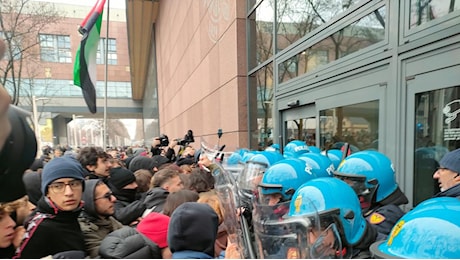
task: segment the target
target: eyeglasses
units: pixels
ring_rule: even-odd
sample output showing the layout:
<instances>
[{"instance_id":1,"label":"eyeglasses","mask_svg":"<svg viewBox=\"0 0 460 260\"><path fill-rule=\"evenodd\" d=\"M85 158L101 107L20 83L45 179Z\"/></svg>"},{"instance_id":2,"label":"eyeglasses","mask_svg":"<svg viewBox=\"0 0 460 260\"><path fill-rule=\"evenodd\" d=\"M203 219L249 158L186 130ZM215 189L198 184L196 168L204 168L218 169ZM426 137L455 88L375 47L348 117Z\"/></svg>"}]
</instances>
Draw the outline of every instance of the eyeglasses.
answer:
<instances>
[{"instance_id":1,"label":"eyeglasses","mask_svg":"<svg viewBox=\"0 0 460 260\"><path fill-rule=\"evenodd\" d=\"M83 181L81 180L72 180L67 183L63 182L54 182L50 184L49 183L49 187L53 192L57 193L61 193L65 191L66 186L68 186L73 190L77 189L81 189Z\"/></svg>"},{"instance_id":2,"label":"eyeglasses","mask_svg":"<svg viewBox=\"0 0 460 260\"><path fill-rule=\"evenodd\" d=\"M113 194L113 192L107 192L107 193L100 197L94 199L94 200L103 199L109 199L107 200L111 201Z\"/></svg>"}]
</instances>

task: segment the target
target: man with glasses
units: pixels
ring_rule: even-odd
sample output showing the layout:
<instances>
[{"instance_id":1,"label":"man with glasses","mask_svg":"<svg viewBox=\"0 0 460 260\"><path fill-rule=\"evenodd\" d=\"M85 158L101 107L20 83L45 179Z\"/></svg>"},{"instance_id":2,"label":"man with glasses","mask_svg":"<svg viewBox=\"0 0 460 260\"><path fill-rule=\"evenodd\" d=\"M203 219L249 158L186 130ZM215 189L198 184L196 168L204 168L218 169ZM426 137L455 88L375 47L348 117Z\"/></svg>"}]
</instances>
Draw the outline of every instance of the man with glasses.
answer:
<instances>
[{"instance_id":1,"label":"man with glasses","mask_svg":"<svg viewBox=\"0 0 460 260\"><path fill-rule=\"evenodd\" d=\"M38 202L35 210L25 224L26 233L23 237L21 244L16 253L15 258L40 258L48 256L70 258L84 258L86 254L84 237L78 221L78 217L81 211L83 205L82 200L82 194L85 188L84 177L84 169L78 161L71 157L61 157L55 158L45 165L42 174L41 188L43 196Z\"/></svg>"},{"instance_id":2,"label":"man with glasses","mask_svg":"<svg viewBox=\"0 0 460 260\"><path fill-rule=\"evenodd\" d=\"M115 230L122 228L124 226L113 217L115 210L115 203L116 199L109 187L101 180L85 180L85 190L83 194L84 207L78 220L82 231L85 237L86 251L91 258L96 258L99 254L99 248L102 240L110 233Z\"/></svg>"},{"instance_id":3,"label":"man with glasses","mask_svg":"<svg viewBox=\"0 0 460 260\"><path fill-rule=\"evenodd\" d=\"M447 153L446 153L440 161L440 167L434 172L433 177L439 184L440 192L433 197L460 197L460 148Z\"/></svg>"}]
</instances>

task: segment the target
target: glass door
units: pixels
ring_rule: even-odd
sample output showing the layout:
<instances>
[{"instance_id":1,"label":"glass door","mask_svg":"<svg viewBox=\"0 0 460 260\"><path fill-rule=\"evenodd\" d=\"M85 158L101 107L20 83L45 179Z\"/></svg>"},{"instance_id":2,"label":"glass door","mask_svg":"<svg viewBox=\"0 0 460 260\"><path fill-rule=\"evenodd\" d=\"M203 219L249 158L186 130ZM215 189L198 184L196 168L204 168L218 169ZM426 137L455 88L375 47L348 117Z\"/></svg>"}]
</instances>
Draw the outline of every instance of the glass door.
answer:
<instances>
[{"instance_id":1,"label":"glass door","mask_svg":"<svg viewBox=\"0 0 460 260\"><path fill-rule=\"evenodd\" d=\"M283 124L283 131L282 140L279 140L281 146L285 146L289 142L293 140L300 140L304 141L309 146L316 146L316 139L317 123L316 116L315 105L309 105L287 110L282 112Z\"/></svg>"},{"instance_id":2,"label":"glass door","mask_svg":"<svg viewBox=\"0 0 460 260\"><path fill-rule=\"evenodd\" d=\"M422 201L428 199L439 191L439 185L437 181L433 179L433 174L439 165L439 162L445 153L460 147L460 66L454 66L452 67L424 74L418 75L411 79L407 80L408 96L408 116L408 135L407 156L413 157L413 163L408 166L412 167L413 171L412 179L413 187L413 207Z\"/></svg>"}]
</instances>

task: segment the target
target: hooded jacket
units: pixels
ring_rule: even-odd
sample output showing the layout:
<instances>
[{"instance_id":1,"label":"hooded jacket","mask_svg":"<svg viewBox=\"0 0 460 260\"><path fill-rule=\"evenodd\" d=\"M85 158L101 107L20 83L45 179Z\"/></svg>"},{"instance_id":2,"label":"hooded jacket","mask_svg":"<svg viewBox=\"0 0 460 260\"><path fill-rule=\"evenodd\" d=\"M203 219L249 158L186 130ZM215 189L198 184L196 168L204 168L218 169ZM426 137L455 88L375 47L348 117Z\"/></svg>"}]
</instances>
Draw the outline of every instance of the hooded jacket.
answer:
<instances>
[{"instance_id":1,"label":"hooded jacket","mask_svg":"<svg viewBox=\"0 0 460 260\"><path fill-rule=\"evenodd\" d=\"M153 188L148 191L144 200L144 205L145 203L146 209L150 212L158 212L158 213L162 212L166 199L170 192L160 187L156 187L154 188Z\"/></svg>"},{"instance_id":2,"label":"hooded jacket","mask_svg":"<svg viewBox=\"0 0 460 260\"><path fill-rule=\"evenodd\" d=\"M130 259L158 259L162 258L160 248L154 243L149 239L140 233L135 229L131 227L126 226L111 233L104 238L101 244L99 251L101 258Z\"/></svg>"},{"instance_id":3,"label":"hooded jacket","mask_svg":"<svg viewBox=\"0 0 460 260\"><path fill-rule=\"evenodd\" d=\"M197 252L200 256L203 253L210 258L214 258L214 246L217 235L218 225L218 217L214 210L207 204L194 202L186 202L178 207L173 213L170 219L170 223L168 229L168 244L174 258L196 258Z\"/></svg>"},{"instance_id":4,"label":"hooded jacket","mask_svg":"<svg viewBox=\"0 0 460 260\"><path fill-rule=\"evenodd\" d=\"M21 258L36 259L66 251L85 251L85 246L84 237L77 219L81 211L81 206L72 211L63 211L57 208L47 197L44 196L38 201L36 210L32 213L31 218L27 220L24 226L26 229L26 233L22 242L16 253L15 258Z\"/></svg>"},{"instance_id":5,"label":"hooded jacket","mask_svg":"<svg viewBox=\"0 0 460 260\"><path fill-rule=\"evenodd\" d=\"M99 253L99 247L103 239L110 233L115 230L122 228L123 226L121 223L111 216L105 217L99 216L96 211L96 207L94 201L95 187L103 180L87 180L85 184L85 190L83 194L84 207L78 219L81 229L84 235L85 239L86 250L91 258L97 257Z\"/></svg>"}]
</instances>

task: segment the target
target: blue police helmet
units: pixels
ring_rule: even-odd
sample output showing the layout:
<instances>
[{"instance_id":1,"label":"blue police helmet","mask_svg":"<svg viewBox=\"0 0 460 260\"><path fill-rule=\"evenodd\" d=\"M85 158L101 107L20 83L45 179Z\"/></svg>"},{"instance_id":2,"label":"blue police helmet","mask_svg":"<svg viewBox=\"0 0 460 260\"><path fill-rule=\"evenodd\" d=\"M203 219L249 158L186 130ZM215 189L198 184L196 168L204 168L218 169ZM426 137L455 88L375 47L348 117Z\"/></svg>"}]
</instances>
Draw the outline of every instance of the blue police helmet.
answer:
<instances>
[{"instance_id":1,"label":"blue police helmet","mask_svg":"<svg viewBox=\"0 0 460 260\"><path fill-rule=\"evenodd\" d=\"M312 179L316 178L316 176L313 172L309 171L306 165L305 161L299 159L293 158L288 158L277 162L266 170L259 185L258 184L261 195L265 195L277 193L281 194L284 201L290 200L296 189L308 181Z\"/></svg>"},{"instance_id":2,"label":"blue police helmet","mask_svg":"<svg viewBox=\"0 0 460 260\"><path fill-rule=\"evenodd\" d=\"M330 159L334 166L334 169L338 169L340 163L341 163L343 155L342 151L338 149L332 149L321 152L321 154L326 156Z\"/></svg>"},{"instance_id":3,"label":"blue police helmet","mask_svg":"<svg viewBox=\"0 0 460 260\"><path fill-rule=\"evenodd\" d=\"M266 151L278 151L279 153L280 149L280 145L276 143L274 144L273 144L269 146L264 150Z\"/></svg>"},{"instance_id":4,"label":"blue police helmet","mask_svg":"<svg viewBox=\"0 0 460 260\"><path fill-rule=\"evenodd\" d=\"M315 173L317 177L333 177L334 170L335 170L334 166L329 158L321 154L317 153L305 153L298 157L299 159L304 160L307 164L307 166L311 167L311 171Z\"/></svg>"},{"instance_id":5,"label":"blue police helmet","mask_svg":"<svg viewBox=\"0 0 460 260\"><path fill-rule=\"evenodd\" d=\"M375 202L381 202L391 196L395 196L396 195L403 198L399 199L400 204L406 204L407 200L406 196L400 190L396 181L395 172L392 162L386 155L377 151L370 150L354 153L344 159L335 173L334 172L335 177L346 179L361 178L364 182L365 188L375 191ZM355 190L358 195L362 195L359 191Z\"/></svg>"},{"instance_id":6,"label":"blue police helmet","mask_svg":"<svg viewBox=\"0 0 460 260\"><path fill-rule=\"evenodd\" d=\"M331 213L336 212L337 216L336 218L340 223L338 226L342 228L341 232L348 245L352 246L358 243L364 235L367 225L366 221L362 215L360 203L355 193L351 187L343 181L336 178L321 177L309 181L297 189L292 198L290 205L288 217L298 217L312 214L316 210L320 218ZM308 204L303 203L304 198L308 198ZM313 202L314 207L312 209L310 201Z\"/></svg>"},{"instance_id":7,"label":"blue police helmet","mask_svg":"<svg viewBox=\"0 0 460 260\"><path fill-rule=\"evenodd\" d=\"M301 155L301 154L310 152L309 148L304 141L298 140L294 140L286 144L286 145L283 150L283 156L286 158L296 158Z\"/></svg>"},{"instance_id":8,"label":"blue police helmet","mask_svg":"<svg viewBox=\"0 0 460 260\"><path fill-rule=\"evenodd\" d=\"M439 259L460 258L460 218L457 216L460 211L460 199L451 197L438 197L424 201L403 216L394 227L386 240L373 243L370 248L373 255L379 258L408 258L417 259L421 258L434 259Z\"/></svg>"},{"instance_id":9,"label":"blue police helmet","mask_svg":"<svg viewBox=\"0 0 460 260\"><path fill-rule=\"evenodd\" d=\"M308 147L310 151L310 152L315 153L319 153L317 154L321 153L321 151L318 147L314 146L308 146Z\"/></svg>"}]
</instances>

